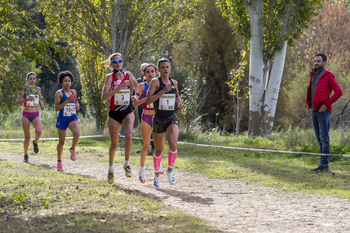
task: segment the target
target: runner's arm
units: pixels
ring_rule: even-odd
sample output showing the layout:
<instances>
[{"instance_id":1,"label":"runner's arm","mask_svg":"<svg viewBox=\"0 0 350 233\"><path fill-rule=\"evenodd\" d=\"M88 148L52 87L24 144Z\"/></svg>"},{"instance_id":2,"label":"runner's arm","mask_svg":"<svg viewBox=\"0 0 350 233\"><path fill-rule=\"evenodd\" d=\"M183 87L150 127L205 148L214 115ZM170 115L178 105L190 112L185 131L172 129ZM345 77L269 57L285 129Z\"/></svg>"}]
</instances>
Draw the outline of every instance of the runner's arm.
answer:
<instances>
[{"instance_id":1,"label":"runner's arm","mask_svg":"<svg viewBox=\"0 0 350 233\"><path fill-rule=\"evenodd\" d=\"M20 105L26 102L26 100L24 98L24 90L22 90L20 95L17 96L15 104L18 105Z\"/></svg>"},{"instance_id":2,"label":"runner's arm","mask_svg":"<svg viewBox=\"0 0 350 233\"><path fill-rule=\"evenodd\" d=\"M147 93L146 100L146 102L148 105L154 102L159 98L160 98L163 93L160 93L163 91L161 91L156 94L154 94L155 92L159 87L159 80L156 78L155 78L151 81L149 89Z\"/></svg>"}]
</instances>

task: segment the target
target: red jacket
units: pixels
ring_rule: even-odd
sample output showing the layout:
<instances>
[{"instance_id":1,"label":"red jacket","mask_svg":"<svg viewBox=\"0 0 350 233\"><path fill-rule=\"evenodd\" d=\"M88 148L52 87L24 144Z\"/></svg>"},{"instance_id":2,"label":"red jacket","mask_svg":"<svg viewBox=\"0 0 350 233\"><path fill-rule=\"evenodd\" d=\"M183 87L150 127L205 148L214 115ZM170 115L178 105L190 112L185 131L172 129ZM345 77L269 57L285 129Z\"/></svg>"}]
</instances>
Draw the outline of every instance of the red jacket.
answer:
<instances>
[{"instance_id":1,"label":"red jacket","mask_svg":"<svg viewBox=\"0 0 350 233\"><path fill-rule=\"evenodd\" d=\"M326 106L328 111L330 112L332 111L332 107L331 105L339 99L343 93L337 82L335 80L334 76L331 72L327 70L318 81L316 89L314 98L313 109L319 109L322 105ZM306 102L309 108L311 108L311 82L314 72L315 71L312 71L308 88L307 89L307 97ZM330 98L333 89L334 93Z\"/></svg>"}]
</instances>

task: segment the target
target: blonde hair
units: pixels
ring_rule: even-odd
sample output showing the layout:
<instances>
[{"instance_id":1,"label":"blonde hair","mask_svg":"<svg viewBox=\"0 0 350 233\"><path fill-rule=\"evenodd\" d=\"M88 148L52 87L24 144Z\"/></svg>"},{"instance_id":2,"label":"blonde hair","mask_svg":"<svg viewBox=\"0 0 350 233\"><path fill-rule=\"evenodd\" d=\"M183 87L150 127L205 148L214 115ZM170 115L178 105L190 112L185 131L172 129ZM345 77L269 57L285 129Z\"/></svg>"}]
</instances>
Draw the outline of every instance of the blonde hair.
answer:
<instances>
[{"instance_id":1,"label":"blonde hair","mask_svg":"<svg viewBox=\"0 0 350 233\"><path fill-rule=\"evenodd\" d=\"M106 67L110 67L111 65L112 58L116 56L120 56L122 59L122 57L121 53L114 53L110 55L109 55L108 59L107 59L102 63L104 63Z\"/></svg>"}]
</instances>

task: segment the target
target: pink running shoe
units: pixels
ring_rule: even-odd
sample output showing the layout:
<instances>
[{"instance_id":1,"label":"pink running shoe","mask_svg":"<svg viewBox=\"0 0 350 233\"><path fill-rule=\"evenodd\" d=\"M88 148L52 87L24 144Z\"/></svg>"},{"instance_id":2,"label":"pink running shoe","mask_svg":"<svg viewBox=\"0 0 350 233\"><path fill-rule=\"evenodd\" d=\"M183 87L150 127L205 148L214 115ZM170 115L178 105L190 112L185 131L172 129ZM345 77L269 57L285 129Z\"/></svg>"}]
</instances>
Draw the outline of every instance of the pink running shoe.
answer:
<instances>
[{"instance_id":1,"label":"pink running shoe","mask_svg":"<svg viewBox=\"0 0 350 233\"><path fill-rule=\"evenodd\" d=\"M76 159L76 153L74 149L70 148L69 150L71 154L70 159L71 157L71 160L75 161Z\"/></svg>"},{"instance_id":2,"label":"pink running shoe","mask_svg":"<svg viewBox=\"0 0 350 233\"><path fill-rule=\"evenodd\" d=\"M57 162L57 171L63 171L63 169L62 160L61 162Z\"/></svg>"}]
</instances>

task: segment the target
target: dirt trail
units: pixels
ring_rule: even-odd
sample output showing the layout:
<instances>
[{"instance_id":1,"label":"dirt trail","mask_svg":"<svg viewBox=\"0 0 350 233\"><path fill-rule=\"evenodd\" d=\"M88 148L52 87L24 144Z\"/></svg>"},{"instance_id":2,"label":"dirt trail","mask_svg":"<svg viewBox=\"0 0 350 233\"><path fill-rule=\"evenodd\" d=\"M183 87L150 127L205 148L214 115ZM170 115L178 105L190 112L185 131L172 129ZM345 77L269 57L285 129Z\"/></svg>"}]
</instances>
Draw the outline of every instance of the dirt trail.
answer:
<instances>
[{"instance_id":1,"label":"dirt trail","mask_svg":"<svg viewBox=\"0 0 350 233\"><path fill-rule=\"evenodd\" d=\"M153 197L162 200L165 204L205 220L212 226L225 232L328 232L350 232L350 205L349 200L326 196L305 194L296 192L289 192L240 182L233 179L225 179L205 178L202 174L175 169L174 174L177 181L176 185L170 185L165 174L161 179L161 190L154 190L153 185L153 173L149 167L146 171L147 182L142 185L138 180L138 167L132 166L133 178L125 178L121 164L117 164L115 168L115 182L121 185L123 189L134 191L142 195ZM68 173L85 175L106 180L107 170L107 164L80 160L78 155L78 159L74 162L67 159L63 159L64 172ZM30 156L30 163L50 169L56 170L56 157ZM16 163L22 163L22 156L5 152L0 152L0 160L8 161Z\"/></svg>"}]
</instances>

